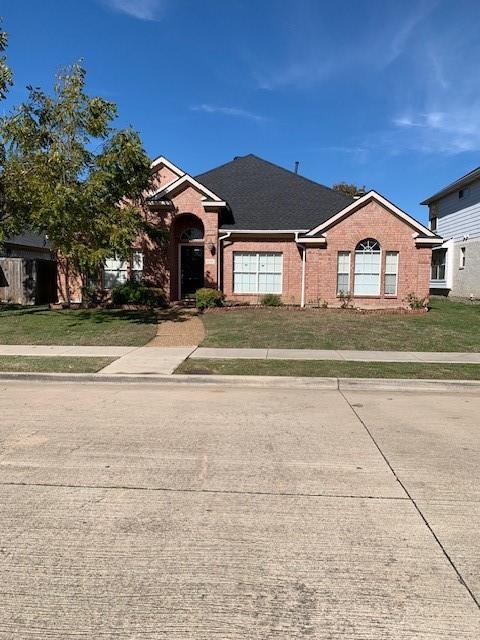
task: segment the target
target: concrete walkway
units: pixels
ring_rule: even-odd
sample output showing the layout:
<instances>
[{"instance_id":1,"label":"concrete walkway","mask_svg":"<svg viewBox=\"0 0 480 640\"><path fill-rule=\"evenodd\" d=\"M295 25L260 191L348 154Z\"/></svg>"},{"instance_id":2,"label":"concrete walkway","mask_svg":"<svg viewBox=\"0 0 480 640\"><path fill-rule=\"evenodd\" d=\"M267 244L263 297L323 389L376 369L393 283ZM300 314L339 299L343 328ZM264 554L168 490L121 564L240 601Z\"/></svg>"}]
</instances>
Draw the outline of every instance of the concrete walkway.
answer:
<instances>
[{"instance_id":1,"label":"concrete walkway","mask_svg":"<svg viewBox=\"0 0 480 640\"><path fill-rule=\"evenodd\" d=\"M335 350L272 349L219 348L197 348L189 357L195 359L251 359L314 360L352 361L373 362L407 362L430 363L475 363L480 364L480 353L438 352L361 351Z\"/></svg>"},{"instance_id":2,"label":"concrete walkway","mask_svg":"<svg viewBox=\"0 0 480 640\"><path fill-rule=\"evenodd\" d=\"M97 374L100 375L164 375L171 375L175 370L191 353L194 347L162 347L152 348L148 346L138 348L108 365Z\"/></svg>"}]
</instances>

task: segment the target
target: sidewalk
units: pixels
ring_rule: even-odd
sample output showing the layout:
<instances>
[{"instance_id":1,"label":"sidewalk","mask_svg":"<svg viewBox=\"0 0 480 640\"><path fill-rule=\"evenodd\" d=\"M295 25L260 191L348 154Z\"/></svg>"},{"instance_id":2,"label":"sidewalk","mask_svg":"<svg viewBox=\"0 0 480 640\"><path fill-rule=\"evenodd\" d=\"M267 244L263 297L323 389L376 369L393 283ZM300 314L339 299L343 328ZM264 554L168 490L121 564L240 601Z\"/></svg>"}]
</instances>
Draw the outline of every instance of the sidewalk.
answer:
<instances>
[{"instance_id":1,"label":"sidewalk","mask_svg":"<svg viewBox=\"0 0 480 640\"><path fill-rule=\"evenodd\" d=\"M215 348L214 348L198 348L190 355L190 359L250 359L313 360L348 361L377 362L403 362L469 364L467 363L480 364L480 353L442 352L409 352L387 351L363 351L329 350L278 349Z\"/></svg>"}]
</instances>

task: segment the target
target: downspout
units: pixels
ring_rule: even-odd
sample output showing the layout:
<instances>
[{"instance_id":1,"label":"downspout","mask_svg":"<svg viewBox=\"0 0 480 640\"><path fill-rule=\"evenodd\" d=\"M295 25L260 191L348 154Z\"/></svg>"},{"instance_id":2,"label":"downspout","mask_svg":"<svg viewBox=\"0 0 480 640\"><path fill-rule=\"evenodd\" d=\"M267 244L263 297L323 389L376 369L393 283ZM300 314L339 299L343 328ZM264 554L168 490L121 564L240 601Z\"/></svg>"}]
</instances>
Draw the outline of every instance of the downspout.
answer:
<instances>
[{"instance_id":1,"label":"downspout","mask_svg":"<svg viewBox=\"0 0 480 640\"><path fill-rule=\"evenodd\" d=\"M221 281L221 267L223 263L222 241L229 238L233 232L228 230L223 236L219 236L217 240L217 288L220 289Z\"/></svg>"},{"instance_id":2,"label":"downspout","mask_svg":"<svg viewBox=\"0 0 480 640\"><path fill-rule=\"evenodd\" d=\"M305 306L305 288L306 266L306 249L305 245L299 242L299 232L295 232L295 242L302 247L302 265L301 288L301 307L304 308Z\"/></svg>"}]
</instances>

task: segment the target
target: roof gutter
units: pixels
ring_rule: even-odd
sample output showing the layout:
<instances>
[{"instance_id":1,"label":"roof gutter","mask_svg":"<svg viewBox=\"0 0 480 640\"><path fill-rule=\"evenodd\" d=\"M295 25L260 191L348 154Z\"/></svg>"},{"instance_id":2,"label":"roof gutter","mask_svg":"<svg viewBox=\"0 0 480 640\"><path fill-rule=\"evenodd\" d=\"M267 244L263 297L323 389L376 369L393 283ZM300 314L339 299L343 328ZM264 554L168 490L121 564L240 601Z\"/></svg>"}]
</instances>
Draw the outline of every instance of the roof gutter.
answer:
<instances>
[{"instance_id":1,"label":"roof gutter","mask_svg":"<svg viewBox=\"0 0 480 640\"><path fill-rule=\"evenodd\" d=\"M299 238L299 233L301 232L295 231L295 240L296 244L302 247L302 261L301 284L301 302L300 304L301 308L305 308L305 293L306 271L306 248L305 244L302 244Z\"/></svg>"},{"instance_id":2,"label":"roof gutter","mask_svg":"<svg viewBox=\"0 0 480 640\"><path fill-rule=\"evenodd\" d=\"M232 235L232 231L227 231L224 235L218 236L217 241L217 288L220 289L221 279L221 266L223 258L222 245L222 241L228 239Z\"/></svg>"}]
</instances>

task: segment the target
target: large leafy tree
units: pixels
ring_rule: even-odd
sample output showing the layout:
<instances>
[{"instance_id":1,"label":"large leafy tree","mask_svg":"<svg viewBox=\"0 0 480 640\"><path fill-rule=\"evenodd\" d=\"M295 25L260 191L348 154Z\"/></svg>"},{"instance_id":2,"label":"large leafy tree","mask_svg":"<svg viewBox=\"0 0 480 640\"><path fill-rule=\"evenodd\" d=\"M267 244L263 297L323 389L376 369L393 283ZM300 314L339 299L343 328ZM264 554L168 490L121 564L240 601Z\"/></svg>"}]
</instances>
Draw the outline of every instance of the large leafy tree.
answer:
<instances>
[{"instance_id":1,"label":"large leafy tree","mask_svg":"<svg viewBox=\"0 0 480 640\"><path fill-rule=\"evenodd\" d=\"M150 161L143 148L138 134L131 129L113 130L111 124L116 115L116 104L99 97L89 97L85 90L85 71L81 64L76 64L59 72L52 96L39 89L28 86L28 100L2 121L2 131L6 145L3 177L6 205L15 220L27 221L31 229L46 233L52 246L69 265L69 269L84 277L98 269L113 250L125 256L134 239L146 226L140 205L142 194L150 185Z\"/></svg>"},{"instance_id":2,"label":"large leafy tree","mask_svg":"<svg viewBox=\"0 0 480 640\"><path fill-rule=\"evenodd\" d=\"M5 52L7 48L8 40L7 34L1 27L1 19L0 22L0 101L6 98L8 90L11 85L13 80L11 71L7 64L6 59ZM3 142L0 138L0 244L4 238L8 220L6 215L4 191L1 178L3 171L3 165L5 156Z\"/></svg>"}]
</instances>

